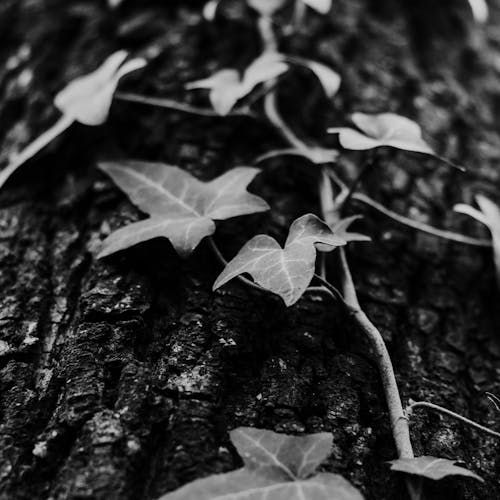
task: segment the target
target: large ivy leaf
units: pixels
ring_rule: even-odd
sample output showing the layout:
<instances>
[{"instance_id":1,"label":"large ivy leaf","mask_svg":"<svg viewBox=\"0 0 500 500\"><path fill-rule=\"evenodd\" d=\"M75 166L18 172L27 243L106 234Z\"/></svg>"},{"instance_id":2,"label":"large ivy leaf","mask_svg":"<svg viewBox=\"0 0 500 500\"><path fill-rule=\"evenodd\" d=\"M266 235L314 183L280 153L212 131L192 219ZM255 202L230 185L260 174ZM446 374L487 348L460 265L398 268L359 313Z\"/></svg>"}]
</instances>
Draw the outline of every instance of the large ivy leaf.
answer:
<instances>
[{"instance_id":1,"label":"large ivy leaf","mask_svg":"<svg viewBox=\"0 0 500 500\"><path fill-rule=\"evenodd\" d=\"M268 210L268 205L264 200L246 191L248 185L261 170L249 167L238 167L207 183L201 182L180 168L157 163L127 161L118 163L102 163L98 167L111 177L137 207L150 215L148 219L131 224L114 232L104 241L99 257L103 257L156 237L165 237L169 239L176 250L182 256L188 256L203 238L216 232L214 220L220 220L242 215Z\"/></svg>"},{"instance_id":2,"label":"large ivy leaf","mask_svg":"<svg viewBox=\"0 0 500 500\"><path fill-rule=\"evenodd\" d=\"M391 470L425 477L434 480L440 480L448 476L455 475L459 475L473 478L483 482L481 477L465 468L454 464L458 461L428 456L423 456L411 459L399 459L389 462L391 465Z\"/></svg>"},{"instance_id":3,"label":"large ivy leaf","mask_svg":"<svg viewBox=\"0 0 500 500\"><path fill-rule=\"evenodd\" d=\"M288 70L289 66L283 60L281 55L276 53L265 53L259 57L249 65L242 76L235 69L223 69L208 78L190 83L186 85L186 89L208 89L210 100L214 109L218 114L223 116L228 114L233 108L237 101L249 94L257 85L276 78Z\"/></svg>"},{"instance_id":4,"label":"large ivy leaf","mask_svg":"<svg viewBox=\"0 0 500 500\"><path fill-rule=\"evenodd\" d=\"M284 250L272 237L265 235L259 235L252 238L228 264L214 284L214 290L220 287L237 276L246 273L250 274L256 283L281 297L287 306L293 305L303 294L309 285L314 275L316 255L316 249L323 251L331 251L340 246L345 245L346 241L334 234L326 224L314 215L309 214L298 218L291 226Z\"/></svg>"},{"instance_id":5,"label":"large ivy leaf","mask_svg":"<svg viewBox=\"0 0 500 500\"><path fill-rule=\"evenodd\" d=\"M238 470L224 474L219 474L195 481L171 493L164 495L160 500L337 500L362 500L362 494L340 475L329 473L320 473L311 477L321 463L329 454L332 444L332 435L325 433L321 433L298 437L279 434L269 431L250 428L240 428L230 432L231 439L237 450L243 459L245 466Z\"/></svg>"},{"instance_id":6,"label":"large ivy leaf","mask_svg":"<svg viewBox=\"0 0 500 500\"><path fill-rule=\"evenodd\" d=\"M95 126L104 123L108 116L113 95L120 79L127 74L146 65L146 60L139 58L133 59L123 64L128 55L126 51L121 50L109 56L99 68L90 74L77 78L68 84L55 98L54 104L63 114L83 124Z\"/></svg>"},{"instance_id":7,"label":"large ivy leaf","mask_svg":"<svg viewBox=\"0 0 500 500\"><path fill-rule=\"evenodd\" d=\"M147 62L142 58L133 59L123 64L128 54L124 51L118 51L108 57L104 63L96 70L88 75L77 78L71 82L55 97L54 104L64 115L50 128L42 134L12 158L9 164L0 173L0 189L14 172L62 133L76 121L88 125L100 125L107 119L113 95L120 78L130 72L143 67Z\"/></svg>"},{"instance_id":8,"label":"large ivy leaf","mask_svg":"<svg viewBox=\"0 0 500 500\"><path fill-rule=\"evenodd\" d=\"M304 3L318 12L322 14L326 14L330 11L332 3L332 0L302 0Z\"/></svg>"},{"instance_id":9,"label":"large ivy leaf","mask_svg":"<svg viewBox=\"0 0 500 500\"><path fill-rule=\"evenodd\" d=\"M422 131L419 125L406 117L391 113L387 113L372 115L360 113L354 113L352 116L352 122L362 131L360 132L351 128L330 128L329 132L339 134L339 141L343 148L353 150L368 150L383 146L387 146L407 151L423 153L435 156L434 150L422 139Z\"/></svg>"},{"instance_id":10,"label":"large ivy leaf","mask_svg":"<svg viewBox=\"0 0 500 500\"><path fill-rule=\"evenodd\" d=\"M480 210L465 204L459 204L454 207L454 211L468 215L485 225L490 231L492 238L493 249L497 278L497 282L500 286L500 207L488 198L482 195L476 195L476 201L480 209Z\"/></svg>"}]
</instances>

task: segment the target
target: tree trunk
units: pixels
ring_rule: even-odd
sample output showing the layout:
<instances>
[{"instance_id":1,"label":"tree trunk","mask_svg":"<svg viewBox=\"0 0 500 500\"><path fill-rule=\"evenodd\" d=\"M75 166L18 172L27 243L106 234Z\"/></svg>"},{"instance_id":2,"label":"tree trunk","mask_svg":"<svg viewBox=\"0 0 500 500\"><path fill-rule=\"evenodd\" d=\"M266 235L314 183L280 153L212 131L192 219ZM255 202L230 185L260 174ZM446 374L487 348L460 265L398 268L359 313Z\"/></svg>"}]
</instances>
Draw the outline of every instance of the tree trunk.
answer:
<instances>
[{"instance_id":1,"label":"tree trunk","mask_svg":"<svg viewBox=\"0 0 500 500\"><path fill-rule=\"evenodd\" d=\"M187 261L180 261L166 240L156 240L98 262L94 251L108 232L142 216L95 167L97 160L130 157L179 165L205 181L284 144L269 124L243 117L222 119L204 118L115 100L108 124L95 129L76 125L29 163L3 188L0 197L0 282L3 293L0 310L0 499L153 499L190 481L239 466L239 460L227 437L230 429L244 425L291 433L327 431L334 435L334 449L324 469L344 474L370 499L400 500L406 496L403 478L389 471L386 461L396 458L383 393L368 345L336 303L325 297L307 296L289 310L276 297L246 288L236 280L214 294L210 289L221 267L204 242ZM370 195L399 213L449 229L485 238L479 225L451 212L454 202L470 202L479 191L499 201L500 136L497 117L500 82L498 77L500 10L494 6L488 27L474 26L466 1L335 0L332 12L326 19L311 13L297 35L282 40L282 50L323 61L339 71L344 81L339 95L329 104L307 72L282 80L279 106L297 132L335 146L334 136L324 137L325 127L346 124L351 111L396 112L418 120L438 152L470 168L465 175L420 155L381 153L363 185ZM201 20L202 1L126 1L116 10L97 0L2 0L0 7L0 60L1 162L58 119L51 98L71 79L93 69L111 52L121 47L152 58L147 68L128 77L121 89L208 106L202 93L186 95L182 85L224 66L245 67L260 51L254 20L243 12L242 2L229 2L224 14L212 25ZM364 214L364 230L374 238L372 244L358 244L349 255L364 310L386 337L403 398L438 403L491 427L499 426L500 414L486 399L485 391L500 394L500 312L491 252L442 241L397 225L353 202L351 212ZM456 478L426 483L426 499L500 499L500 462L496 440L447 419L419 410L410 420L416 454L460 459L485 479L485 484ZM217 242L229 258L254 234L266 233L282 238L294 217L319 210L316 189L318 169L295 159L270 162L251 188L272 204L272 212L218 224ZM344 153L338 169L347 178L368 158L363 154ZM335 256L331 256L329 277L336 281Z\"/></svg>"}]
</instances>

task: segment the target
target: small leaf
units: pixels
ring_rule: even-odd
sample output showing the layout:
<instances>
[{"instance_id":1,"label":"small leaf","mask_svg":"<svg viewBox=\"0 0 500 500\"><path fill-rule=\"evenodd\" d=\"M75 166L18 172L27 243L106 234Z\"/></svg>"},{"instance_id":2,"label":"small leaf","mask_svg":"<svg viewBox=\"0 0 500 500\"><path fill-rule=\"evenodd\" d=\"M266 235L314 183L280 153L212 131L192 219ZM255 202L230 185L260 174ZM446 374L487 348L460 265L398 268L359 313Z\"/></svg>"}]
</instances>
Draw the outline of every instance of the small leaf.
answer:
<instances>
[{"instance_id":1,"label":"small leaf","mask_svg":"<svg viewBox=\"0 0 500 500\"><path fill-rule=\"evenodd\" d=\"M241 274L247 273L251 275L256 283L281 297L288 307L298 301L309 285L314 275L316 254L316 248L321 251L331 251L338 247L346 244L345 240L335 235L328 226L314 215L308 214L294 221L289 231L284 250L272 237L265 235L259 235L251 239L229 263L214 284L214 290Z\"/></svg>"},{"instance_id":2,"label":"small leaf","mask_svg":"<svg viewBox=\"0 0 500 500\"><path fill-rule=\"evenodd\" d=\"M348 243L353 242L370 242L371 238L368 236L359 233L355 233L347 231L350 226L357 220L361 219L362 216L357 215L342 219L334 225L333 224L332 230L337 236L343 239Z\"/></svg>"},{"instance_id":3,"label":"small leaf","mask_svg":"<svg viewBox=\"0 0 500 500\"><path fill-rule=\"evenodd\" d=\"M476 201L480 209L480 210L465 204L459 204L454 207L454 211L468 215L486 226L491 233L492 239L495 266L496 270L497 283L500 287L500 207L485 196L481 195L476 195Z\"/></svg>"},{"instance_id":4,"label":"small leaf","mask_svg":"<svg viewBox=\"0 0 500 500\"><path fill-rule=\"evenodd\" d=\"M147 62L143 59L133 59L122 65L128 54L124 51L118 51L108 57L104 63L95 71L87 75L77 78L67 85L62 91L58 93L54 101L55 106L66 116L86 125L99 125L105 122L108 116L112 98L120 78L131 72L144 67Z\"/></svg>"},{"instance_id":5,"label":"small leaf","mask_svg":"<svg viewBox=\"0 0 500 500\"><path fill-rule=\"evenodd\" d=\"M458 461L428 456L423 456L412 459L399 459L389 462L391 465L391 470L425 477L434 480L440 480L448 476L455 475L459 475L476 479L483 482L481 477L465 468L454 464Z\"/></svg>"},{"instance_id":6,"label":"small leaf","mask_svg":"<svg viewBox=\"0 0 500 500\"><path fill-rule=\"evenodd\" d=\"M387 146L407 151L423 153L436 156L433 150L422 138L422 131L419 125L409 119L399 115L391 113L386 113L375 115L371 115L360 113L354 113L352 116L352 121L363 133L350 128L330 128L329 132L339 134L339 141L343 148L353 150L364 150L373 149L378 147Z\"/></svg>"},{"instance_id":7,"label":"small leaf","mask_svg":"<svg viewBox=\"0 0 500 500\"><path fill-rule=\"evenodd\" d=\"M248 5L255 10L260 14L264 16L269 16L273 14L284 6L287 0L247 0Z\"/></svg>"},{"instance_id":8,"label":"small leaf","mask_svg":"<svg viewBox=\"0 0 500 500\"><path fill-rule=\"evenodd\" d=\"M98 167L108 174L138 208L149 214L150 218L127 226L113 233L105 240L99 257L104 257L142 242L158 237L165 237L169 239L176 250L182 256L188 256L203 238L216 232L214 221L267 210L268 206L264 200L247 192L246 188L260 171L250 167L238 167L207 183L202 182L177 167L161 164L132 161L117 163L102 163Z\"/></svg>"},{"instance_id":9,"label":"small leaf","mask_svg":"<svg viewBox=\"0 0 500 500\"><path fill-rule=\"evenodd\" d=\"M208 78L190 83L186 85L186 89L209 89L211 102L214 109L217 113L223 116L227 115L233 108L237 101L249 94L257 85L276 78L288 70L288 65L284 62L279 54L271 53L267 53L262 55L250 64L241 78L238 72L233 69L223 69Z\"/></svg>"},{"instance_id":10,"label":"small leaf","mask_svg":"<svg viewBox=\"0 0 500 500\"><path fill-rule=\"evenodd\" d=\"M231 439L244 461L245 467L225 474L214 475L193 482L171 493L162 496L160 500L345 500L363 500L362 494L340 475L329 473L320 473L312 477L307 477L315 472L317 468L330 452L332 441L331 435L324 433L296 437L252 428L240 428L231 432Z\"/></svg>"},{"instance_id":11,"label":"small leaf","mask_svg":"<svg viewBox=\"0 0 500 500\"><path fill-rule=\"evenodd\" d=\"M486 0L468 0L470 6L475 20L479 23L484 23L488 20L489 14L489 9Z\"/></svg>"}]
</instances>

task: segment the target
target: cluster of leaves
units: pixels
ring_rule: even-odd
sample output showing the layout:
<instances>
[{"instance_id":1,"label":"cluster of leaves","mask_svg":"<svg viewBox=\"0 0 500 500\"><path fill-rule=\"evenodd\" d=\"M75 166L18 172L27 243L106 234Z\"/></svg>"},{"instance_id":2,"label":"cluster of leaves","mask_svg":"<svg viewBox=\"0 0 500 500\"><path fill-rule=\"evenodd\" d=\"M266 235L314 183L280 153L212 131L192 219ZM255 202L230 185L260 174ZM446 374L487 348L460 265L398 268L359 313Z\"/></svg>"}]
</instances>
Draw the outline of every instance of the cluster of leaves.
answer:
<instances>
[{"instance_id":1,"label":"cluster of leaves","mask_svg":"<svg viewBox=\"0 0 500 500\"><path fill-rule=\"evenodd\" d=\"M250 166L238 166L209 182L202 182L175 166L137 161L106 162L98 165L148 218L128 225L110 234L103 242L99 257L104 257L157 237L167 238L181 257L188 257L203 239L216 233L216 221L267 211L269 207L265 200L247 191L248 186L260 171ZM199 480L161 498L165 500L201 499L264 499L361 500L363 495L347 481L336 474L315 472L331 450L331 434L314 434L301 437L288 436L250 428L241 428L231 432L231 439L245 464L240 470ZM359 216L342 219L329 225L312 214L306 214L292 222L284 247L269 235L258 235L249 240L226 266L214 284L214 290L243 274L250 275L257 285L281 297L287 306L295 304L308 288L315 274L317 252L330 252L351 242L369 241L370 237L347 230ZM9 166L0 173L0 188L13 172L74 122L95 126L105 122L119 81L125 75L144 66L145 59L132 59L126 62L128 53L119 51L107 58L98 69L69 83L55 98L54 104L63 114L59 121L14 158ZM272 91L274 83L294 66L304 66L317 77L327 98L333 98L340 88L341 80L337 72L318 62L274 52L264 52L241 73L233 68L225 68L206 78L187 84L187 90L206 89L214 112L222 116L227 115L262 84L264 93ZM424 139L420 125L395 113L375 114L353 113L352 122L355 127L330 127L329 132L337 134L340 146L346 150L364 151L386 147L440 158ZM437 480L450 475L460 475L481 479L476 474L455 465L455 461L430 457L420 457L413 459L401 459L391 462L392 470ZM484 196L477 196L478 209L462 204L455 207L456 211L467 214L488 227L492 236L498 279L500 285L500 208ZM320 166L337 160L338 151L317 146L294 145L290 148L271 151L261 156L258 162L283 154L299 155ZM287 4L289 0L246 0L260 15L269 17ZM297 0L297 5L307 6L323 14L331 9L331 0ZM475 16L480 22L487 18L487 7L483 0L469 0ZM208 2L204 12L206 18L214 18L220 0Z\"/></svg>"}]
</instances>

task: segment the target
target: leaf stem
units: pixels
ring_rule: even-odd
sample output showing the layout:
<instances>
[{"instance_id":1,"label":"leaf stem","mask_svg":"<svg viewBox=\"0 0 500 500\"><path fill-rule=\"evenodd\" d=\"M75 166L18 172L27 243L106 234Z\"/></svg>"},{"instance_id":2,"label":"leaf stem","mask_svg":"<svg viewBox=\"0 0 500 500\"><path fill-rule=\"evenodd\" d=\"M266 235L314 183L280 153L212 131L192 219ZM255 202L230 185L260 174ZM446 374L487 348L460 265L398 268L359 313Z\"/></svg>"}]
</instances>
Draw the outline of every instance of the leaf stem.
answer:
<instances>
[{"instance_id":1,"label":"leaf stem","mask_svg":"<svg viewBox=\"0 0 500 500\"><path fill-rule=\"evenodd\" d=\"M406 414L408 418L412 415L413 411L418 408L426 408L441 414L452 418L462 422L480 431L495 437L500 438L500 432L495 431L463 416L459 414L435 404L427 402L411 402L406 408Z\"/></svg>"},{"instance_id":2,"label":"leaf stem","mask_svg":"<svg viewBox=\"0 0 500 500\"><path fill-rule=\"evenodd\" d=\"M14 172L21 166L46 146L69 127L75 120L63 114L54 125L44 132L32 142L23 150L16 155L13 159L0 173L0 189Z\"/></svg>"},{"instance_id":3,"label":"leaf stem","mask_svg":"<svg viewBox=\"0 0 500 500\"><path fill-rule=\"evenodd\" d=\"M389 411L392 431L398 453L399 458L414 458L410 437L408 421L403 408L391 359L384 341L380 333L361 308L357 295L344 249L340 247L340 261L343 274L343 292L344 300L350 308L350 313L360 329L366 334L374 350L384 390Z\"/></svg>"},{"instance_id":4,"label":"leaf stem","mask_svg":"<svg viewBox=\"0 0 500 500\"><path fill-rule=\"evenodd\" d=\"M487 248L491 248L492 244L490 240L486 239L478 239L466 236L461 234L439 229L426 224L408 218L398 214L386 208L386 207L367 196L361 193L353 193L351 198L373 208L384 215L399 223L416 230L444 239L472 246Z\"/></svg>"},{"instance_id":5,"label":"leaf stem","mask_svg":"<svg viewBox=\"0 0 500 500\"><path fill-rule=\"evenodd\" d=\"M122 101L132 102L159 107L196 115L207 117L217 117L221 118L222 116L218 114L212 109L197 107L170 99L144 96L138 94L117 92L115 98ZM225 116L245 116L255 118L257 116L247 107L236 109Z\"/></svg>"}]
</instances>

